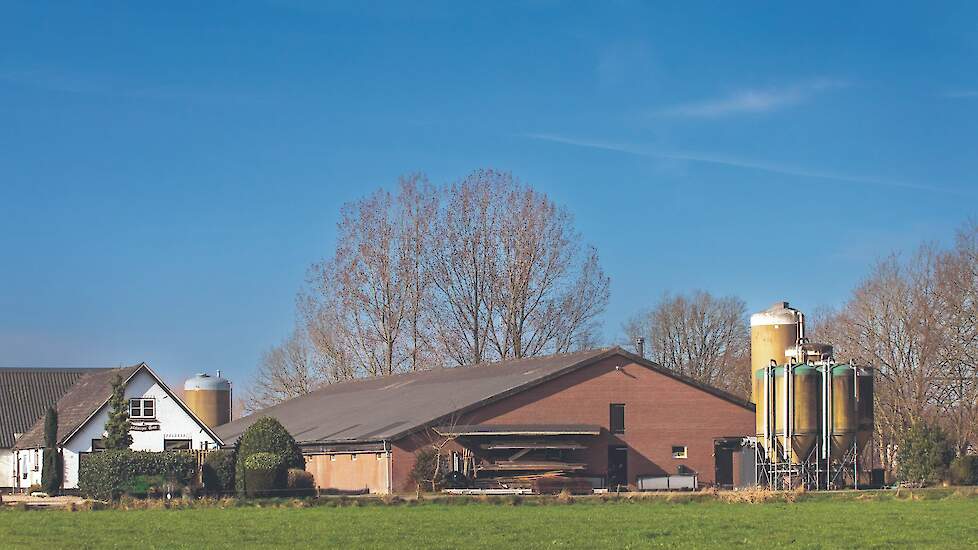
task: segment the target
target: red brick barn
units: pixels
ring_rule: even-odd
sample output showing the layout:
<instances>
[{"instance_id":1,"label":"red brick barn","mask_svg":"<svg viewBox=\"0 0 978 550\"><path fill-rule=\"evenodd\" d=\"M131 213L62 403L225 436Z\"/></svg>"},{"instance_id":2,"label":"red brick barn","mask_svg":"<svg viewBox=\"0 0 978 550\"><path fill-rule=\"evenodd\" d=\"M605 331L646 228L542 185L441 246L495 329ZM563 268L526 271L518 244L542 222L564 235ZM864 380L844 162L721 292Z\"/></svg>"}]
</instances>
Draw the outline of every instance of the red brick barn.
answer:
<instances>
[{"instance_id":1,"label":"red brick barn","mask_svg":"<svg viewBox=\"0 0 978 550\"><path fill-rule=\"evenodd\" d=\"M618 348L611 348L339 383L216 428L223 441L233 443L256 418L269 415L280 420L301 445L307 457L307 466L322 489L363 490L379 493L413 491L417 484L410 478L417 452L437 445L462 483L475 486L509 486L542 475L582 478L596 487L636 486L641 478L665 476L682 471L696 473L699 483L729 485L739 481L739 440L753 433L754 407L748 401L673 373L652 362Z\"/></svg>"}]
</instances>

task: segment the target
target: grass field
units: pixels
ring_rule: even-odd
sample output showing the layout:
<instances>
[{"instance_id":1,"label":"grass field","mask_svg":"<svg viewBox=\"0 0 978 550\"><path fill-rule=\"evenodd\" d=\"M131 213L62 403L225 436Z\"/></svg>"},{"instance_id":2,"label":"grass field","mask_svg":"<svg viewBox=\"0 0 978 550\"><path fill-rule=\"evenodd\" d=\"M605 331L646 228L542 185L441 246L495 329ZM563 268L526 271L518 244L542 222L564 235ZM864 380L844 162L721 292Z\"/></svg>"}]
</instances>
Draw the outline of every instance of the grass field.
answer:
<instances>
[{"instance_id":1,"label":"grass field","mask_svg":"<svg viewBox=\"0 0 978 550\"><path fill-rule=\"evenodd\" d=\"M662 499L610 503L578 501L572 504L534 505L530 500L518 505L480 503L290 508L254 507L137 510L65 511L0 511L0 545L4 548L29 547L116 548L248 548L252 547L429 548L590 548L709 547L747 544L756 547L846 548L863 547L978 547L978 499L948 492L904 498L885 495L859 499L814 495L792 503L673 502Z\"/></svg>"}]
</instances>

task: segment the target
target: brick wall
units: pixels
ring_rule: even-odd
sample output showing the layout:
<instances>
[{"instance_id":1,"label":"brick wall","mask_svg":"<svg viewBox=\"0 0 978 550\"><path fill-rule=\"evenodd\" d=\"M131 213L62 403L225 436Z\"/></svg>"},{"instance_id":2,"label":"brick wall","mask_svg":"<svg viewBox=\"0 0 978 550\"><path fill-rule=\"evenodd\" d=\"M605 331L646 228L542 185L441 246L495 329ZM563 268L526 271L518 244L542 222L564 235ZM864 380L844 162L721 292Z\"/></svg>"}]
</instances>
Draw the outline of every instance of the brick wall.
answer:
<instances>
[{"instance_id":1,"label":"brick wall","mask_svg":"<svg viewBox=\"0 0 978 550\"><path fill-rule=\"evenodd\" d=\"M591 424L603 427L602 435L592 439L589 449L581 454L589 468L587 474L602 477L607 473L607 450L609 446L628 446L628 482L634 484L638 475L673 474L681 463L698 472L702 483L712 483L714 479L713 443L715 438L747 436L754 432L754 412L749 409L635 363L623 356L615 356L477 410L459 419L458 424ZM413 465L413 452L430 441L430 435L419 434L394 442L393 475L395 490L414 490L408 476ZM625 434L609 433L609 407L611 403L625 403ZM673 445L687 446L688 459L672 459Z\"/></svg>"}]
</instances>

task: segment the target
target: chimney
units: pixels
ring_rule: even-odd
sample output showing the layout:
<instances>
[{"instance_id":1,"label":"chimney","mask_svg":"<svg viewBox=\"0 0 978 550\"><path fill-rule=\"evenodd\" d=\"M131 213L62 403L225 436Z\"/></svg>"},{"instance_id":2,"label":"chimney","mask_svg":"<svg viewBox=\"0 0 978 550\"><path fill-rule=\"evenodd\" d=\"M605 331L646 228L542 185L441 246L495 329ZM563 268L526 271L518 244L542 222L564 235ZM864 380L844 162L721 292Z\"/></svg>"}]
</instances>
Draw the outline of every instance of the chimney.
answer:
<instances>
[{"instance_id":1,"label":"chimney","mask_svg":"<svg viewBox=\"0 0 978 550\"><path fill-rule=\"evenodd\" d=\"M645 341L644 337L638 337L635 342L636 351L638 355L644 358L645 357L644 352L644 347Z\"/></svg>"}]
</instances>

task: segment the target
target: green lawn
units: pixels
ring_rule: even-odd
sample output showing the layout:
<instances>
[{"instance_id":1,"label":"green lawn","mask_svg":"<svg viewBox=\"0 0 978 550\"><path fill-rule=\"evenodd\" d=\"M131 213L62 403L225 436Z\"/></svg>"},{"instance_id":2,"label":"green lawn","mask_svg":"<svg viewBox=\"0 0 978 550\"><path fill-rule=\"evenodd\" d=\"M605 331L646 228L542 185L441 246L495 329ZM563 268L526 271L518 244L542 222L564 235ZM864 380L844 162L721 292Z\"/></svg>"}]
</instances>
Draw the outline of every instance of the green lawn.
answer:
<instances>
[{"instance_id":1,"label":"green lawn","mask_svg":"<svg viewBox=\"0 0 978 550\"><path fill-rule=\"evenodd\" d=\"M896 547L951 547L978 546L978 499L949 496L919 500L894 499L858 500L819 496L792 503L738 504L711 501L681 503L658 501L604 503L580 501L564 505L434 504L389 506L286 508L208 508L175 510L31 511L0 511L0 547L93 548L99 547L140 548L247 548L251 547L428 548L576 548L705 547L721 545L747 545L770 548L788 545L811 548Z\"/></svg>"}]
</instances>

